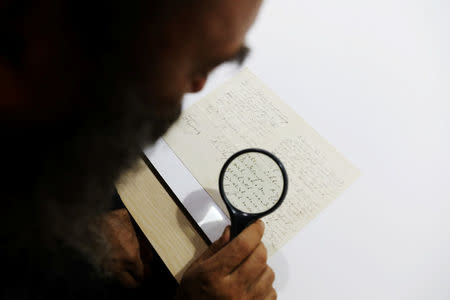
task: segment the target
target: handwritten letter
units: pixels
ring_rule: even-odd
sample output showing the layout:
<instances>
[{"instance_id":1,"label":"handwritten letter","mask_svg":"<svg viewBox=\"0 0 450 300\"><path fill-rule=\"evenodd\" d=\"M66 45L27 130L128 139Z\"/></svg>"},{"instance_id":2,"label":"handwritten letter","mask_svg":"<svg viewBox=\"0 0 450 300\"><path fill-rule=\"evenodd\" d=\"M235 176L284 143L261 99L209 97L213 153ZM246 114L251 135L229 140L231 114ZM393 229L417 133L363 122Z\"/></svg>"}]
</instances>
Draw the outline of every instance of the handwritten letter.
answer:
<instances>
[{"instance_id":1,"label":"handwritten letter","mask_svg":"<svg viewBox=\"0 0 450 300\"><path fill-rule=\"evenodd\" d=\"M188 108L164 137L166 142L199 182L223 210L228 213L218 192L218 179L222 165L234 153L245 148L262 148L275 154L284 163L289 179L289 189L284 203L273 213L263 219L266 224L266 230L263 240L270 255L281 247L357 178L359 174L358 170L354 167L299 116L272 92L254 75L245 68L243 71L212 93Z\"/></svg>"}]
</instances>

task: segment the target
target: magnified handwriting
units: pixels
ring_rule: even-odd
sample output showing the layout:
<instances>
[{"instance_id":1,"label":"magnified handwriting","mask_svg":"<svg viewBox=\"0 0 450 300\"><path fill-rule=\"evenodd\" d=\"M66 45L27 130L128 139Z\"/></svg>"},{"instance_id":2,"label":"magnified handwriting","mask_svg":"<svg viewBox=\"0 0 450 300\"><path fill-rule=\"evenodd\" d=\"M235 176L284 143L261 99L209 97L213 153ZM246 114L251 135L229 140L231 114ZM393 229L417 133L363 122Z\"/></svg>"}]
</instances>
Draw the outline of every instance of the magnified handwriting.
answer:
<instances>
[{"instance_id":1,"label":"magnified handwriting","mask_svg":"<svg viewBox=\"0 0 450 300\"><path fill-rule=\"evenodd\" d=\"M244 212L254 214L267 211L274 207L280 198L284 186L282 173L276 162L264 154L253 152L249 152L236 157L228 166L225 171L223 181L224 192L229 202L236 208Z\"/></svg>"}]
</instances>

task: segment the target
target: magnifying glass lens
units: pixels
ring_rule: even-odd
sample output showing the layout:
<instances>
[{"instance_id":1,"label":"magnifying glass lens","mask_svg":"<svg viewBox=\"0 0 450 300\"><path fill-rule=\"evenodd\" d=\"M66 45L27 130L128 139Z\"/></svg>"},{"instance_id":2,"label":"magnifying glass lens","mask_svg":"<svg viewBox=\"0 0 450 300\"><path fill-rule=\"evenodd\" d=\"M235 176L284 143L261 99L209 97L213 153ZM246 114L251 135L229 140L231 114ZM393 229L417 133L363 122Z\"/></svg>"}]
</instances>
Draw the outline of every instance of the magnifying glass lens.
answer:
<instances>
[{"instance_id":1,"label":"magnifying glass lens","mask_svg":"<svg viewBox=\"0 0 450 300\"><path fill-rule=\"evenodd\" d=\"M265 212L274 207L282 197L284 185L283 175L279 165L272 158L265 154L257 152L247 152L236 156L228 165L224 172L223 181L223 190L227 200L237 210L250 214L257 214Z\"/></svg>"}]
</instances>

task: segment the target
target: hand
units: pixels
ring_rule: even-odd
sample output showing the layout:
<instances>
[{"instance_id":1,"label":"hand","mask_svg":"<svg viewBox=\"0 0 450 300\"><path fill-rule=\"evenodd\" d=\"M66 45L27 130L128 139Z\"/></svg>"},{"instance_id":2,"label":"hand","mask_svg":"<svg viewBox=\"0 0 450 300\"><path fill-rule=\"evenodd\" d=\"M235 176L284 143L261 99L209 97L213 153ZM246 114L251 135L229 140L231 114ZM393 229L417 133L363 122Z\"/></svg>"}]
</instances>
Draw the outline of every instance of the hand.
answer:
<instances>
[{"instance_id":1,"label":"hand","mask_svg":"<svg viewBox=\"0 0 450 300\"><path fill-rule=\"evenodd\" d=\"M274 279L274 273L271 268L267 265L267 252L265 247L261 241L264 230L264 226L263 222L259 220L245 229L242 233L230 242L230 229L226 228L220 239L214 243L188 268L183 277L177 295L178 299L276 299L276 293L272 286Z\"/></svg>"},{"instance_id":2,"label":"hand","mask_svg":"<svg viewBox=\"0 0 450 300\"><path fill-rule=\"evenodd\" d=\"M116 280L125 287L138 287L149 275L150 263L152 259L152 254L151 247L148 241L138 229L134 227L131 217L126 209L119 209L110 212L102 216L100 224L102 232L109 244L109 250L102 264L103 270L111 277Z\"/></svg>"}]
</instances>

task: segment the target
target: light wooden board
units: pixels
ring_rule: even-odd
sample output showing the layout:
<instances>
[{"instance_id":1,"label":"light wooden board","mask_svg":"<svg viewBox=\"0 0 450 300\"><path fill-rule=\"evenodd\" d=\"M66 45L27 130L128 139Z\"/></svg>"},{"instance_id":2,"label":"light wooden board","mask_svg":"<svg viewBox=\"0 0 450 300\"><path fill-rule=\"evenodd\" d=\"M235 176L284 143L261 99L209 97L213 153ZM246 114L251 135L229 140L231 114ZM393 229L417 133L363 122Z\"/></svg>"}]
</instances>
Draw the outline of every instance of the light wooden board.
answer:
<instances>
[{"instance_id":1,"label":"light wooden board","mask_svg":"<svg viewBox=\"0 0 450 300\"><path fill-rule=\"evenodd\" d=\"M180 282L184 272L191 262L207 248L206 243L196 231L189 221L142 159L140 158L134 168L122 175L116 186L118 192L123 202L152 245L177 281Z\"/></svg>"}]
</instances>

